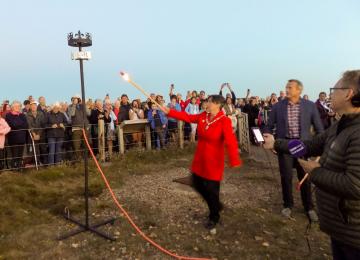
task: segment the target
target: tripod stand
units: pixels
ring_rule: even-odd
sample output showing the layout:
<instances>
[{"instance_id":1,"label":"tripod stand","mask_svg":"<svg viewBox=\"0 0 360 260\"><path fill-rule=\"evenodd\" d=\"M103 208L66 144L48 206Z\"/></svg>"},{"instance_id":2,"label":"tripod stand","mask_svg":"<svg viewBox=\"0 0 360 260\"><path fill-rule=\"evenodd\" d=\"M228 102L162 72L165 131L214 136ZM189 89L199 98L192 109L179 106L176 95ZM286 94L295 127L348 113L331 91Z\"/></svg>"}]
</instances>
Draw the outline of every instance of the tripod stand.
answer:
<instances>
[{"instance_id":1,"label":"tripod stand","mask_svg":"<svg viewBox=\"0 0 360 260\"><path fill-rule=\"evenodd\" d=\"M66 214L64 217L71 222L79 226L79 228L66 234L59 236L57 240L63 240L83 232L89 231L106 239L113 241L116 239L112 237L97 229L97 228L107 224L114 224L116 218L112 218L95 224L90 225L89 220L89 200L88 177L88 154L85 148L84 150L84 182L85 217L85 223L80 222L80 221L73 218ZM83 59L87 60L90 56L89 53L82 52L82 47L88 47L92 45L92 39L90 34L88 32L85 36L79 31L74 38L72 33L68 34L68 45L74 47L79 47L79 52L75 59L78 59L80 63L80 70L81 86L82 98L83 120L83 127L85 130L87 126L85 118L87 115L86 111L85 96L84 78L83 67Z\"/></svg>"}]
</instances>

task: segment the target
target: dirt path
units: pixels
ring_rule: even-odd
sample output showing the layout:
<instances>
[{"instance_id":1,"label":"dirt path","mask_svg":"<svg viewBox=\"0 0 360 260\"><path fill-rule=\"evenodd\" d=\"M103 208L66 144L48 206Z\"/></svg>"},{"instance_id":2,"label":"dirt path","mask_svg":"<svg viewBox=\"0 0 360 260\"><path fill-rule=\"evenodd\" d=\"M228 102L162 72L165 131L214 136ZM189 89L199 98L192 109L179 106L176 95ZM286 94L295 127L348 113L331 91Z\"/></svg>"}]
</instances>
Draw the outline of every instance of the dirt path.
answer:
<instances>
[{"instance_id":1,"label":"dirt path","mask_svg":"<svg viewBox=\"0 0 360 260\"><path fill-rule=\"evenodd\" d=\"M105 169L111 178L112 183L121 180L123 183L115 189L117 197L144 232L161 245L170 250L181 255L219 259L330 259L329 238L319 230L317 225L312 226L309 237L311 248L310 255L305 236L307 220L302 210L298 192L294 191L296 202L292 220L285 220L280 216L281 200L278 171L274 157L270 157L272 161L273 171L271 169L270 164L259 149L255 149L250 157L244 157L245 165L240 169L225 169L225 181L221 185L221 199L226 206L215 234L211 234L202 226L208 213L206 205L190 187L173 182L173 178L186 177L189 173L187 167L191 161L191 155L182 155L175 158L169 158L164 167L160 167L158 163L152 161L146 171L132 171L117 170L115 162L112 168ZM25 226L20 233L7 236L6 243L14 242L17 246L8 250L2 259L143 259L171 259L140 238L121 215L112 202L108 193L104 191L98 196L91 199L92 222L114 216L119 218L113 226L109 225L100 229L118 238L115 242L110 242L88 233L84 233L63 241L55 241L55 237L75 227L59 217L51 215L46 221L42 220L32 226Z\"/></svg>"}]
</instances>

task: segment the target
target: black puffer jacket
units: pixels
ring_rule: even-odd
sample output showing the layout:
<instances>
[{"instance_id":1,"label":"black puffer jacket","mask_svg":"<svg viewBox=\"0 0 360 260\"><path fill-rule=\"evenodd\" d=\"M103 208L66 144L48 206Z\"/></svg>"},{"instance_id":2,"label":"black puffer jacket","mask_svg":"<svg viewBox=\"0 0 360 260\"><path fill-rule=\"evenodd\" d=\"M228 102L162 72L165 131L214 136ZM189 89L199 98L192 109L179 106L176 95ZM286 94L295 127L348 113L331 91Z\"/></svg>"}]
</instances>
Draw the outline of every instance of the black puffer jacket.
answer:
<instances>
[{"instance_id":1,"label":"black puffer jacket","mask_svg":"<svg viewBox=\"0 0 360 260\"><path fill-rule=\"evenodd\" d=\"M310 180L317 186L316 193L317 204L321 229L335 239L346 244L354 247L360 250L360 115L350 116L342 117L340 121L332 126L323 133L317 136L311 141L304 141L307 147L308 155L313 156L321 156L320 162L321 167L315 169L311 174ZM275 144L275 149L279 151L283 151L287 150L287 141L283 140L277 140Z\"/></svg>"}]
</instances>

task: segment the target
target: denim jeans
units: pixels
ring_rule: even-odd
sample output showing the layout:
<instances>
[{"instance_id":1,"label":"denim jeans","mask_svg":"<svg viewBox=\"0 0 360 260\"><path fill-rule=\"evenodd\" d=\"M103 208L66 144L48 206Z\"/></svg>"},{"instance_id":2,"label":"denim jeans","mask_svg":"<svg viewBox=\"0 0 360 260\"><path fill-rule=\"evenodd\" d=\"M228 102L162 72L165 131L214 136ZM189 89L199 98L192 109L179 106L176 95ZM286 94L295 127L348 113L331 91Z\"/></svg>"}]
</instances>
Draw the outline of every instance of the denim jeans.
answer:
<instances>
[{"instance_id":1,"label":"denim jeans","mask_svg":"<svg viewBox=\"0 0 360 260\"><path fill-rule=\"evenodd\" d=\"M62 147L64 138L48 138L49 153L48 162L50 164L54 164L61 162L62 158Z\"/></svg>"}]
</instances>

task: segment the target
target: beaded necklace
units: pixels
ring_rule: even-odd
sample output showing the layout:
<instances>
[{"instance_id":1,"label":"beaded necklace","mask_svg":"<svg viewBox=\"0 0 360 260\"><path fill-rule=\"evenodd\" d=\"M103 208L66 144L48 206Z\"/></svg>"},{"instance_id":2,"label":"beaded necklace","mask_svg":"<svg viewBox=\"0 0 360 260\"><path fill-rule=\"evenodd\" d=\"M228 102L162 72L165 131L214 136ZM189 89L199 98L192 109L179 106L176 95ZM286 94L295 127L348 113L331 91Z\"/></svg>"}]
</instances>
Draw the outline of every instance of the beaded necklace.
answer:
<instances>
[{"instance_id":1,"label":"beaded necklace","mask_svg":"<svg viewBox=\"0 0 360 260\"><path fill-rule=\"evenodd\" d=\"M220 116L214 120L213 119L210 123L208 119L208 118L210 114L211 113L207 113L206 119L206 123L205 130L208 130L209 126L219 120L226 115L224 115L224 114Z\"/></svg>"}]
</instances>

